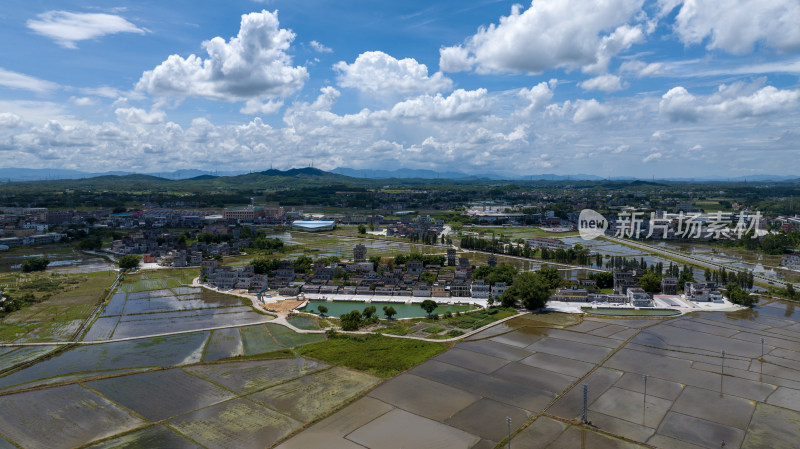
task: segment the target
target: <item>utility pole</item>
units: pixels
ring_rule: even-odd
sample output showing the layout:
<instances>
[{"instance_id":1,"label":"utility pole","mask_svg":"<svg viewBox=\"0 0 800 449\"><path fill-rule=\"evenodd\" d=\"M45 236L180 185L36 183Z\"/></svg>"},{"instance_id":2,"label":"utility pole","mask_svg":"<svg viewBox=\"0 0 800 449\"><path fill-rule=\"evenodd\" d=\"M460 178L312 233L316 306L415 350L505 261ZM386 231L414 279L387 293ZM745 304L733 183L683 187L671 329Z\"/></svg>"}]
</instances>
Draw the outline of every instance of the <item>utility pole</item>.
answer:
<instances>
[{"instance_id":1,"label":"utility pole","mask_svg":"<svg viewBox=\"0 0 800 449\"><path fill-rule=\"evenodd\" d=\"M583 424L587 424L588 422L587 410L588 400L588 385L584 383L583 388L583 401L582 420Z\"/></svg>"},{"instance_id":2,"label":"utility pole","mask_svg":"<svg viewBox=\"0 0 800 449\"><path fill-rule=\"evenodd\" d=\"M507 449L511 449L511 437L510 432L511 418L507 416L506 419L508 430L508 438Z\"/></svg>"},{"instance_id":3,"label":"utility pole","mask_svg":"<svg viewBox=\"0 0 800 449\"><path fill-rule=\"evenodd\" d=\"M723 395L723 388L724 370L725 352L723 349L722 354L721 367L720 388L720 397L724 396Z\"/></svg>"}]
</instances>

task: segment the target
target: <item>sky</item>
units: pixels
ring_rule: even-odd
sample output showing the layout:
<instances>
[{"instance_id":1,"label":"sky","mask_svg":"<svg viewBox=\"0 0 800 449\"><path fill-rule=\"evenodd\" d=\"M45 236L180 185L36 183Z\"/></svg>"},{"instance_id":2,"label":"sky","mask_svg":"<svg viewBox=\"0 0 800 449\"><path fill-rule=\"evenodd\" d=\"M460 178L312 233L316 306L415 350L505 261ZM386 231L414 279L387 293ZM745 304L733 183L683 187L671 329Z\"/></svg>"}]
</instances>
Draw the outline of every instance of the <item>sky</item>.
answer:
<instances>
[{"instance_id":1,"label":"sky","mask_svg":"<svg viewBox=\"0 0 800 449\"><path fill-rule=\"evenodd\" d=\"M160 172L183 169L250 171L312 166L326 170L341 167L389 170L409 168L482 175L590 174L605 177L738 177L758 174L791 175L800 173L800 4L799 0L536 0L526 3L487 0L387 2L368 0L338 2L317 0L135 1L9 0L0 11L0 167L61 168L93 172L112 171Z\"/></svg>"}]
</instances>

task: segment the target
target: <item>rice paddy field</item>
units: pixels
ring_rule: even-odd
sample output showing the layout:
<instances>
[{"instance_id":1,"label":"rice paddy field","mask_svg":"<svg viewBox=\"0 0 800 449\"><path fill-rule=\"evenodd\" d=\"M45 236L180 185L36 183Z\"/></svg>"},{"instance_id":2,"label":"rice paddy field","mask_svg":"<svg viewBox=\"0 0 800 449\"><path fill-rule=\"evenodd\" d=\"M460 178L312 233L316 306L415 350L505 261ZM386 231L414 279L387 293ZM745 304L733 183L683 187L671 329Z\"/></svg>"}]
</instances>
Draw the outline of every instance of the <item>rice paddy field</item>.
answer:
<instances>
[{"instance_id":1,"label":"rice paddy field","mask_svg":"<svg viewBox=\"0 0 800 449\"><path fill-rule=\"evenodd\" d=\"M128 292L136 292L170 288L176 288L185 285L191 284L193 279L199 275L199 268L185 268L183 269L165 269L141 271L136 273L126 275L125 283L119 288L123 291Z\"/></svg>"},{"instance_id":2,"label":"rice paddy field","mask_svg":"<svg viewBox=\"0 0 800 449\"><path fill-rule=\"evenodd\" d=\"M0 447L62 448L75 447L264 447L346 403L380 381L376 376L293 355L297 347L326 340L324 334L299 334L284 326L268 323L274 317L257 313L240 298L186 285L195 276L170 269L168 273L130 275L105 303L80 344L13 347L0 347L0 366L8 370L0 378ZM306 327L313 326L316 320L307 320ZM46 355L33 363L19 364Z\"/></svg>"},{"instance_id":3,"label":"rice paddy field","mask_svg":"<svg viewBox=\"0 0 800 449\"><path fill-rule=\"evenodd\" d=\"M433 447L474 449L506 446L507 417L511 419L512 448L721 448L796 448L800 412L800 313L792 304L775 301L735 313L695 313L674 318L579 316L555 313L518 316L452 344L377 336L351 336L298 333L273 321L236 297L190 287L192 270L161 270L128 277L101 307L79 344L0 347L0 400L0 448L150 447L195 448ZM36 338L37 320L20 320L15 338ZM293 317L288 321L300 329L317 329L318 317ZM588 425L580 424L583 385L587 385ZM421 332L431 333L444 327L442 322L418 324ZM352 251L352 241L340 251Z\"/></svg>"},{"instance_id":4,"label":"rice paddy field","mask_svg":"<svg viewBox=\"0 0 800 449\"><path fill-rule=\"evenodd\" d=\"M276 446L280 449L324 447L391 447L505 448L510 433L510 447L561 449L584 448L614 449L675 448L796 448L800 421L800 312L790 303L775 301L737 312L700 312L669 319L650 319L567 316L558 313L521 315L467 338L450 349L390 379L350 405ZM587 424L581 424L586 387Z\"/></svg>"},{"instance_id":5,"label":"rice paddy field","mask_svg":"<svg viewBox=\"0 0 800 449\"><path fill-rule=\"evenodd\" d=\"M248 300L198 287L183 285L193 279L195 270L163 270L167 273L143 273L136 276L129 276L120 286L100 312L98 317L84 337L83 341L95 341L146 336L227 326L236 326L264 322L272 317L255 311Z\"/></svg>"},{"instance_id":6,"label":"rice paddy field","mask_svg":"<svg viewBox=\"0 0 800 449\"><path fill-rule=\"evenodd\" d=\"M150 447L267 448L309 422L329 413L379 382L378 378L367 374L301 358L206 364L106 377L10 394L0 394L0 447L50 448L96 447Z\"/></svg>"}]
</instances>

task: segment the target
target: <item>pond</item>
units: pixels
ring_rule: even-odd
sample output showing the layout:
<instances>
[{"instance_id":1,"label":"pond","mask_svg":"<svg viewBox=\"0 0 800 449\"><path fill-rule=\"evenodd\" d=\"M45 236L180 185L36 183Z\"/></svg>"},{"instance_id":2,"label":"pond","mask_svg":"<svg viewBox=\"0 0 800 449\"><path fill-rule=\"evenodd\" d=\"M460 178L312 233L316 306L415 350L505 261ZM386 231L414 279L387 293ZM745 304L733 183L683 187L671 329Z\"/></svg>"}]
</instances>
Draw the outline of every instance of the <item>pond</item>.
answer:
<instances>
[{"instance_id":1,"label":"pond","mask_svg":"<svg viewBox=\"0 0 800 449\"><path fill-rule=\"evenodd\" d=\"M426 312L421 308L419 304L413 304L382 302L378 302L366 303L358 301L335 301L331 302L323 301L311 301L301 310L310 313L318 313L318 306L323 305L328 308L326 315L337 317L355 310L362 311L369 306L374 306L377 310L378 316L383 317L383 306L391 306L398 312L393 318L416 318L426 316ZM434 311L436 314L463 312L470 310L472 306L464 305L439 305Z\"/></svg>"}]
</instances>

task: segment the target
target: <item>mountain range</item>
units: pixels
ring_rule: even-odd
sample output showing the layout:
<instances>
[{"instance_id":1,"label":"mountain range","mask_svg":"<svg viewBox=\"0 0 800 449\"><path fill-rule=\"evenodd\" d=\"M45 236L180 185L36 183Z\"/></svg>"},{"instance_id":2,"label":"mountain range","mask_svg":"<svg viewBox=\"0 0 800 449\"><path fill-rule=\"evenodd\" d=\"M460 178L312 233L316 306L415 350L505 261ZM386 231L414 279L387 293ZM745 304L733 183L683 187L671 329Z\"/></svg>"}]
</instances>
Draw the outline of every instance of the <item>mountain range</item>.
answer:
<instances>
[{"instance_id":1,"label":"mountain range","mask_svg":"<svg viewBox=\"0 0 800 449\"><path fill-rule=\"evenodd\" d=\"M506 180L543 181L598 181L602 180L633 181L641 178L629 177L613 177L609 178L586 174L561 175L553 174L532 174L528 175L495 173L484 173L479 176L455 171L439 172L433 170L404 168L393 170L367 169L356 169L344 167L339 167L327 172L312 168L318 176L321 172L343 176L337 181L345 181L344 177L367 179L444 179L464 181L475 180ZM295 176L305 169L292 169L284 171L272 169L261 172L229 171L211 171L195 169L185 169L168 172L158 172L144 173L121 171L114 171L98 173L64 169L0 168L0 182L72 180L112 176L146 175L167 180L206 180L221 177L232 177L249 174L259 173L272 176L282 175ZM800 176L763 174L728 178L720 177L688 178L661 178L656 181L689 182L708 181L739 182L750 181L754 182L785 181L798 180Z\"/></svg>"}]
</instances>

